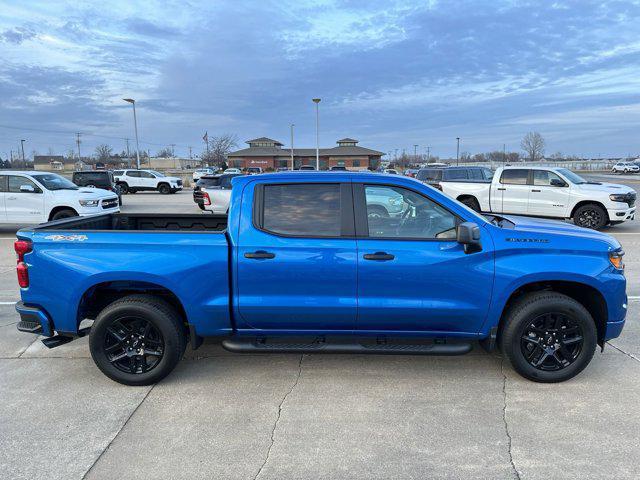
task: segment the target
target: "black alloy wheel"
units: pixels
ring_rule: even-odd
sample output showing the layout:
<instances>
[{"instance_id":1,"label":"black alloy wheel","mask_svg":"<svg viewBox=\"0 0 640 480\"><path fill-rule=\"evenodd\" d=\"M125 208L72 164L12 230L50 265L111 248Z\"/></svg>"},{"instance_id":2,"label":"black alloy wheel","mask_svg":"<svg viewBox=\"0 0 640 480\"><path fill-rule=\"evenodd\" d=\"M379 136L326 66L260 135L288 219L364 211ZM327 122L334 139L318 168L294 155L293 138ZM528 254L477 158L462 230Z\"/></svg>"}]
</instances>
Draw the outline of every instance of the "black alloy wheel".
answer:
<instances>
[{"instance_id":1,"label":"black alloy wheel","mask_svg":"<svg viewBox=\"0 0 640 480\"><path fill-rule=\"evenodd\" d=\"M133 374L147 373L159 364L164 354L165 345L161 332L147 319L134 316L123 316L111 324L107 329L107 333L104 338L103 348L108 360L114 367L123 372Z\"/></svg>"},{"instance_id":2,"label":"black alloy wheel","mask_svg":"<svg viewBox=\"0 0 640 480\"><path fill-rule=\"evenodd\" d=\"M605 226L609 220L606 211L598 205L591 204L581 206L577 209L574 215L574 223L581 227L597 230Z\"/></svg>"},{"instance_id":3,"label":"black alloy wheel","mask_svg":"<svg viewBox=\"0 0 640 480\"><path fill-rule=\"evenodd\" d=\"M170 189L169 185L165 184L161 184L159 188L159 192L162 194L167 194L171 193L171 189Z\"/></svg>"},{"instance_id":4,"label":"black alloy wheel","mask_svg":"<svg viewBox=\"0 0 640 480\"><path fill-rule=\"evenodd\" d=\"M568 367L578 358L583 348L584 338L580 325L573 319L562 313L545 313L537 317L525 328L521 338L520 346L523 356L530 365L539 370L548 371L556 371Z\"/></svg>"}]
</instances>

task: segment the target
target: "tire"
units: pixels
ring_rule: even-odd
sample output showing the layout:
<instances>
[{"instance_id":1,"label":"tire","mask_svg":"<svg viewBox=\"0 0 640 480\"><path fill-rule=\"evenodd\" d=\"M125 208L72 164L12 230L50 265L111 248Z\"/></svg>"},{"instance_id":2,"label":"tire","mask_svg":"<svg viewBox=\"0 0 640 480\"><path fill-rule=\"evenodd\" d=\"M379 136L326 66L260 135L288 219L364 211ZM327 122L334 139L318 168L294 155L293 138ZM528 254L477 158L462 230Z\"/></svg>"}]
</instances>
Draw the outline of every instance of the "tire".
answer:
<instances>
[{"instance_id":1,"label":"tire","mask_svg":"<svg viewBox=\"0 0 640 480\"><path fill-rule=\"evenodd\" d=\"M583 227L597 230L605 226L609 221L608 215L605 209L596 204L587 204L579 207L574 213L573 218L574 224Z\"/></svg>"},{"instance_id":2,"label":"tire","mask_svg":"<svg viewBox=\"0 0 640 480\"><path fill-rule=\"evenodd\" d=\"M481 212L479 204L476 198L472 197L466 197L460 200L461 204L462 203L473 210L477 212Z\"/></svg>"},{"instance_id":3,"label":"tire","mask_svg":"<svg viewBox=\"0 0 640 480\"><path fill-rule=\"evenodd\" d=\"M158 190L161 194L166 195L171 193L171 189L169 185L163 183L158 186Z\"/></svg>"},{"instance_id":4,"label":"tire","mask_svg":"<svg viewBox=\"0 0 640 480\"><path fill-rule=\"evenodd\" d=\"M128 194L130 190L128 184L124 183L119 183L118 185L120 188L120 192L123 196L124 195Z\"/></svg>"},{"instance_id":5,"label":"tire","mask_svg":"<svg viewBox=\"0 0 640 480\"><path fill-rule=\"evenodd\" d=\"M78 216L78 213L74 210L70 208L66 208L56 212L51 218L51 221L59 220L61 219L74 217Z\"/></svg>"},{"instance_id":6,"label":"tire","mask_svg":"<svg viewBox=\"0 0 640 480\"><path fill-rule=\"evenodd\" d=\"M372 205L367 207L367 214L368 218L385 218L389 217L389 214L386 208L382 206L376 205Z\"/></svg>"},{"instance_id":7,"label":"tire","mask_svg":"<svg viewBox=\"0 0 640 480\"><path fill-rule=\"evenodd\" d=\"M499 340L501 350L510 361L514 369L522 376L533 381L547 383L561 382L574 377L587 367L593 356L597 342L597 332L594 320L582 304L567 296L556 292L545 291L525 295L508 311L504 327Z\"/></svg>"},{"instance_id":8,"label":"tire","mask_svg":"<svg viewBox=\"0 0 640 480\"><path fill-rule=\"evenodd\" d=\"M158 382L169 374L176 366L184 353L187 341L183 321L173 307L158 297L147 295L130 295L111 303L100 312L91 329L89 343L91 355L96 365L106 376L119 383L127 385L148 385ZM140 352L148 354L140 356Z\"/></svg>"}]
</instances>

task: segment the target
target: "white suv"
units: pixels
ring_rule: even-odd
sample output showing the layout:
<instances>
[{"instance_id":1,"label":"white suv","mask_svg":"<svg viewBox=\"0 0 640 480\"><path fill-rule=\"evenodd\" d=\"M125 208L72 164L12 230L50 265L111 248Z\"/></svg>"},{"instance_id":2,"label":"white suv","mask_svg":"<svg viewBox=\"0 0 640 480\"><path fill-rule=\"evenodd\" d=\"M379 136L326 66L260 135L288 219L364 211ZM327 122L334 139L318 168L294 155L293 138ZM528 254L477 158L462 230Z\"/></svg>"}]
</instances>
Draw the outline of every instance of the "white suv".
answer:
<instances>
[{"instance_id":1,"label":"white suv","mask_svg":"<svg viewBox=\"0 0 640 480\"><path fill-rule=\"evenodd\" d=\"M617 162L612 168L611 173L636 173L640 172L640 166L634 163L630 162Z\"/></svg>"},{"instance_id":2,"label":"white suv","mask_svg":"<svg viewBox=\"0 0 640 480\"><path fill-rule=\"evenodd\" d=\"M67 179L55 173L34 171L1 171L0 176L0 224L36 224L76 216L84 216L119 212L119 204L116 193L98 188L78 187Z\"/></svg>"},{"instance_id":3,"label":"white suv","mask_svg":"<svg viewBox=\"0 0 640 480\"><path fill-rule=\"evenodd\" d=\"M144 170L129 169L125 170L117 170L113 172L116 183L120 188L122 194L133 193L140 191L158 191L163 194L174 193L183 189L183 185L182 180L177 177L170 177L153 170Z\"/></svg>"}]
</instances>

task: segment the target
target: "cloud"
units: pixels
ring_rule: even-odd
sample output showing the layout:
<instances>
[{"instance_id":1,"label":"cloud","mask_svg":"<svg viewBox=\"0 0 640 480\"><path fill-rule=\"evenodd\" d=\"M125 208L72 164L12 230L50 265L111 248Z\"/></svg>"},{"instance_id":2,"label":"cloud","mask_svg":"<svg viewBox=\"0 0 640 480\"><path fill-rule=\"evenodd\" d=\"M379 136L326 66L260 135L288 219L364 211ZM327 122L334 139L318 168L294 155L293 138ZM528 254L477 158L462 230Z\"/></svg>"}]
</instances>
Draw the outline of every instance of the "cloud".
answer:
<instances>
[{"instance_id":1,"label":"cloud","mask_svg":"<svg viewBox=\"0 0 640 480\"><path fill-rule=\"evenodd\" d=\"M34 39L37 35L35 31L27 27L14 27L5 30L0 33L0 39L5 42L12 43L18 45L26 41Z\"/></svg>"}]
</instances>

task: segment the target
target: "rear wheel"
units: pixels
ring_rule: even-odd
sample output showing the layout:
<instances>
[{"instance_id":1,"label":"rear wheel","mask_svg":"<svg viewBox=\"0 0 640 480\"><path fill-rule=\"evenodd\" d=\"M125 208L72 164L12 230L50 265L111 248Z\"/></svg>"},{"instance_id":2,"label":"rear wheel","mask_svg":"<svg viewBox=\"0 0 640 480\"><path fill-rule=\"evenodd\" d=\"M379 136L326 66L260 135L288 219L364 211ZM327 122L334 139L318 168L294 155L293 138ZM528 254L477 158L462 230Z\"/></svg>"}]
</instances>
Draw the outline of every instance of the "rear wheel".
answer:
<instances>
[{"instance_id":1,"label":"rear wheel","mask_svg":"<svg viewBox=\"0 0 640 480\"><path fill-rule=\"evenodd\" d=\"M599 229L605 226L609 220L607 212L600 206L596 204L587 204L579 207L575 212L573 218L575 224L584 228Z\"/></svg>"},{"instance_id":2,"label":"rear wheel","mask_svg":"<svg viewBox=\"0 0 640 480\"><path fill-rule=\"evenodd\" d=\"M472 197L465 197L460 200L461 204L462 203L473 210L477 212L480 212L480 207L478 202L476 198Z\"/></svg>"},{"instance_id":3,"label":"rear wheel","mask_svg":"<svg viewBox=\"0 0 640 480\"><path fill-rule=\"evenodd\" d=\"M158 189L161 194L166 194L164 195L171 193L171 190L169 185L165 184L161 184L158 188Z\"/></svg>"},{"instance_id":4,"label":"rear wheel","mask_svg":"<svg viewBox=\"0 0 640 480\"><path fill-rule=\"evenodd\" d=\"M74 217L78 216L78 213L74 210L70 208L66 208L64 209L58 210L51 218L52 221L59 220L61 219Z\"/></svg>"},{"instance_id":5,"label":"rear wheel","mask_svg":"<svg viewBox=\"0 0 640 480\"><path fill-rule=\"evenodd\" d=\"M155 383L167 376L176 366L183 354L186 346L186 336L181 319L175 309L161 299L150 295L132 295L113 302L100 312L91 329L90 338L90 349L93 360L101 371L114 381L128 385L147 385Z\"/></svg>"},{"instance_id":6,"label":"rear wheel","mask_svg":"<svg viewBox=\"0 0 640 480\"><path fill-rule=\"evenodd\" d=\"M509 311L500 339L500 348L510 361L513 367L520 375L533 381L551 383L567 380L577 375L588 365L593 356L597 341L597 334L594 320L582 304L563 294L547 291L525 295Z\"/></svg>"}]
</instances>

